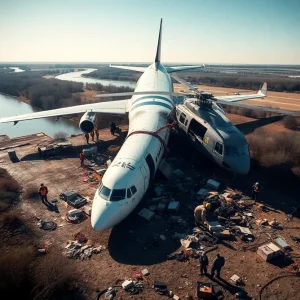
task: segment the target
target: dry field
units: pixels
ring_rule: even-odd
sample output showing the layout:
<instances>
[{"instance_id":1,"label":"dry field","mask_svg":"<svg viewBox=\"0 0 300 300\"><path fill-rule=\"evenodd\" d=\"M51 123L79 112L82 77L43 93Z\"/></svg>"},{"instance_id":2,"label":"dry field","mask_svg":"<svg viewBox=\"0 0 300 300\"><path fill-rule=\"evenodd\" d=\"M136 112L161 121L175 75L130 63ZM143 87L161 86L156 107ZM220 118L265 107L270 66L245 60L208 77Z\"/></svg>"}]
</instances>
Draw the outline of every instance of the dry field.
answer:
<instances>
[{"instance_id":1,"label":"dry field","mask_svg":"<svg viewBox=\"0 0 300 300\"><path fill-rule=\"evenodd\" d=\"M262 100L253 100L241 101L241 103L258 106L264 106L283 109L286 110L296 111L300 111L300 94L295 93L291 93L277 92L268 91L267 97ZM251 93L255 93L258 91L240 90L230 88L216 87L201 85L196 85L199 89L207 91L212 93L217 96L225 95L234 95L235 92L245 93L246 94ZM182 90L187 91L181 84L174 84L174 90L178 92L178 91Z\"/></svg>"}]
</instances>

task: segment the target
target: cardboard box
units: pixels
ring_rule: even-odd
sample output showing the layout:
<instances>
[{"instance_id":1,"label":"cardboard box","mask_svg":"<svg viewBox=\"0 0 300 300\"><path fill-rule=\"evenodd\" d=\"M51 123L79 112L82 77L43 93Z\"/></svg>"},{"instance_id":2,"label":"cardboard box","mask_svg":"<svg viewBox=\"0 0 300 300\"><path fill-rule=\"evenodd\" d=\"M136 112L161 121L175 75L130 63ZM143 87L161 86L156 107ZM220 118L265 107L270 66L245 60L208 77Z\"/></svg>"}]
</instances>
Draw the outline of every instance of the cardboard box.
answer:
<instances>
[{"instance_id":1,"label":"cardboard box","mask_svg":"<svg viewBox=\"0 0 300 300\"><path fill-rule=\"evenodd\" d=\"M275 245L276 244L271 243L263 245L258 248L257 253L263 260L268 261L269 261L281 254L281 252L280 248Z\"/></svg>"}]
</instances>

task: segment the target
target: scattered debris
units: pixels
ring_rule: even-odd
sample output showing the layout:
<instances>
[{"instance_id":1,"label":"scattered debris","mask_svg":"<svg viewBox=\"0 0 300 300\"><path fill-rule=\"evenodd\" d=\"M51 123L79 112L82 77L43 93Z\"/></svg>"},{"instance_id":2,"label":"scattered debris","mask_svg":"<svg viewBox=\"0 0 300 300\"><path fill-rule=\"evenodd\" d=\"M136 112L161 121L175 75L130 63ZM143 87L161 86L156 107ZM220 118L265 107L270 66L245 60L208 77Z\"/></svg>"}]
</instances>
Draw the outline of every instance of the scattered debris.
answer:
<instances>
[{"instance_id":1,"label":"scattered debris","mask_svg":"<svg viewBox=\"0 0 300 300\"><path fill-rule=\"evenodd\" d=\"M84 214L82 210L78 209L75 209L68 211L67 216L67 221L71 222L72 223L76 223L76 224L81 222L86 219L86 215Z\"/></svg>"},{"instance_id":2,"label":"scattered debris","mask_svg":"<svg viewBox=\"0 0 300 300\"><path fill-rule=\"evenodd\" d=\"M268 261L269 261L281 254L281 252L280 248L275 245L276 244L271 243L263 245L258 248L257 253L263 260Z\"/></svg>"},{"instance_id":3,"label":"scattered debris","mask_svg":"<svg viewBox=\"0 0 300 300\"><path fill-rule=\"evenodd\" d=\"M74 239L79 243L85 243L89 240L85 237L85 235L80 232L78 232L78 233L74 235Z\"/></svg>"},{"instance_id":4,"label":"scattered debris","mask_svg":"<svg viewBox=\"0 0 300 300\"><path fill-rule=\"evenodd\" d=\"M149 209L144 208L137 214L142 217L148 221L150 221L152 219L155 214L154 212L149 210Z\"/></svg>"},{"instance_id":5,"label":"scattered debris","mask_svg":"<svg viewBox=\"0 0 300 300\"><path fill-rule=\"evenodd\" d=\"M44 230L55 230L57 226L57 224L55 222L51 221L46 221L40 220L37 224L39 227L40 228Z\"/></svg>"},{"instance_id":6,"label":"scattered debris","mask_svg":"<svg viewBox=\"0 0 300 300\"><path fill-rule=\"evenodd\" d=\"M206 184L209 188L211 188L215 190L219 190L221 184L218 182L214 180L210 179L209 179Z\"/></svg>"}]
</instances>

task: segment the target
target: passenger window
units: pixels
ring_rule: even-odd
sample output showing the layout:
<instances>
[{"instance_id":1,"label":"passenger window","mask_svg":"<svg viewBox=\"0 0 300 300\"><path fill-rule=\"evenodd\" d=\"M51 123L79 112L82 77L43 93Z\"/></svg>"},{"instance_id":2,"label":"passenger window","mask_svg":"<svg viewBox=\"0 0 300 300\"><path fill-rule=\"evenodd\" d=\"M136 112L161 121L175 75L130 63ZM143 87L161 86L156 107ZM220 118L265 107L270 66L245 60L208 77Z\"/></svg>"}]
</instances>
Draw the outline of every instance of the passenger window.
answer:
<instances>
[{"instance_id":1,"label":"passenger window","mask_svg":"<svg viewBox=\"0 0 300 300\"><path fill-rule=\"evenodd\" d=\"M111 190L103 185L100 191L100 196L105 199L108 199L111 192Z\"/></svg>"},{"instance_id":2,"label":"passenger window","mask_svg":"<svg viewBox=\"0 0 300 300\"><path fill-rule=\"evenodd\" d=\"M188 120L186 120L184 125L187 126Z\"/></svg>"},{"instance_id":3,"label":"passenger window","mask_svg":"<svg viewBox=\"0 0 300 300\"><path fill-rule=\"evenodd\" d=\"M110 201L117 201L124 200L126 195L126 189L114 189L112 192L110 199Z\"/></svg>"},{"instance_id":4,"label":"passenger window","mask_svg":"<svg viewBox=\"0 0 300 300\"><path fill-rule=\"evenodd\" d=\"M181 113L179 120L183 125L186 117L186 115L184 113Z\"/></svg>"},{"instance_id":5,"label":"passenger window","mask_svg":"<svg viewBox=\"0 0 300 300\"><path fill-rule=\"evenodd\" d=\"M127 198L131 198L132 196L131 190L128 188L127 191Z\"/></svg>"},{"instance_id":6,"label":"passenger window","mask_svg":"<svg viewBox=\"0 0 300 300\"><path fill-rule=\"evenodd\" d=\"M133 187L132 185L131 190L132 195L134 195L137 191L136 187L134 185Z\"/></svg>"},{"instance_id":7,"label":"passenger window","mask_svg":"<svg viewBox=\"0 0 300 300\"><path fill-rule=\"evenodd\" d=\"M221 143L217 142L215 146L215 149L213 149L221 155L223 154L223 145Z\"/></svg>"}]
</instances>

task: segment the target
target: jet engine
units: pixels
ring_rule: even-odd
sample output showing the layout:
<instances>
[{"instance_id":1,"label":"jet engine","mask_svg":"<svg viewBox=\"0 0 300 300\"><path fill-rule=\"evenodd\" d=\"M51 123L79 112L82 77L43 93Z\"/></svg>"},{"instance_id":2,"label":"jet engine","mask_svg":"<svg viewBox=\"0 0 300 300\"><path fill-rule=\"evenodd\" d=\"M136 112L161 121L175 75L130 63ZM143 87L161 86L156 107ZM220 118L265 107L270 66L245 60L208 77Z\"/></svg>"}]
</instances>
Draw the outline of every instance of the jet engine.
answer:
<instances>
[{"instance_id":1,"label":"jet engine","mask_svg":"<svg viewBox=\"0 0 300 300\"><path fill-rule=\"evenodd\" d=\"M96 119L96 114L93 112L86 112L81 118L79 124L80 129L85 133L89 133L93 131L95 127Z\"/></svg>"}]
</instances>

